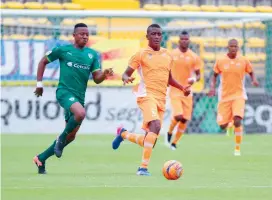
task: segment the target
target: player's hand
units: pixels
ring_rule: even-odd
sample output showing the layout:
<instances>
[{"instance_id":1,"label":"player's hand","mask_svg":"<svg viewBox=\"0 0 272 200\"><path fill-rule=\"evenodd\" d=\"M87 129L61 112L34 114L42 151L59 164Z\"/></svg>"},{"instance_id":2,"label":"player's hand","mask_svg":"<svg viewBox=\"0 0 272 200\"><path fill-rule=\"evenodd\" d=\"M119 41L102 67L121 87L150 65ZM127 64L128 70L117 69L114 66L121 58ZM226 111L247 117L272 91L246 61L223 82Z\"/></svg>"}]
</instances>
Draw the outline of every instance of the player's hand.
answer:
<instances>
[{"instance_id":1,"label":"player's hand","mask_svg":"<svg viewBox=\"0 0 272 200\"><path fill-rule=\"evenodd\" d=\"M210 97L215 96L216 92L215 89L210 89L209 93L208 91L208 96Z\"/></svg>"},{"instance_id":2,"label":"player's hand","mask_svg":"<svg viewBox=\"0 0 272 200\"><path fill-rule=\"evenodd\" d=\"M188 84L192 85L196 82L196 78L192 77L190 78L188 78L187 81Z\"/></svg>"},{"instance_id":3,"label":"player's hand","mask_svg":"<svg viewBox=\"0 0 272 200\"><path fill-rule=\"evenodd\" d=\"M136 79L134 77L130 77L126 76L127 77L122 77L123 85L125 85L129 83L134 83L132 82Z\"/></svg>"},{"instance_id":4,"label":"player's hand","mask_svg":"<svg viewBox=\"0 0 272 200\"><path fill-rule=\"evenodd\" d=\"M43 92L43 87L37 87L35 91L34 92L34 93L37 97L42 96Z\"/></svg>"},{"instance_id":5,"label":"player's hand","mask_svg":"<svg viewBox=\"0 0 272 200\"><path fill-rule=\"evenodd\" d=\"M191 91L191 85L189 85L187 86L182 88L182 90L185 96L186 96L190 95Z\"/></svg>"},{"instance_id":6,"label":"player's hand","mask_svg":"<svg viewBox=\"0 0 272 200\"><path fill-rule=\"evenodd\" d=\"M253 80L251 83L253 86L258 87L259 86L259 82L257 80Z\"/></svg>"},{"instance_id":7,"label":"player's hand","mask_svg":"<svg viewBox=\"0 0 272 200\"><path fill-rule=\"evenodd\" d=\"M107 68L109 69L105 69L103 72L103 73L106 78L114 75L113 69L111 68Z\"/></svg>"}]
</instances>

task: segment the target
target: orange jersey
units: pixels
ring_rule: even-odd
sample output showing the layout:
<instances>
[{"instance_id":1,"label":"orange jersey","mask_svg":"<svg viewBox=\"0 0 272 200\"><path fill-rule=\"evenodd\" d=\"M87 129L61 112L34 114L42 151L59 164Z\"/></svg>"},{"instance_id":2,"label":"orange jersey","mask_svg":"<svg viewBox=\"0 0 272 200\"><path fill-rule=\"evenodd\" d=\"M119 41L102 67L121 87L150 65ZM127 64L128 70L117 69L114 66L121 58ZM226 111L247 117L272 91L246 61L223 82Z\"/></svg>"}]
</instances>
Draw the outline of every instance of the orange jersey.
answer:
<instances>
[{"instance_id":1,"label":"orange jersey","mask_svg":"<svg viewBox=\"0 0 272 200\"><path fill-rule=\"evenodd\" d=\"M251 73L252 71L252 66L248 59L242 56L238 55L235 59L230 59L227 55L217 60L214 67L214 72L221 75L220 78L220 85L218 89L218 93L219 101L227 101L235 99L241 98L246 100L247 98L246 92L244 84L245 74L247 73Z\"/></svg>"},{"instance_id":2,"label":"orange jersey","mask_svg":"<svg viewBox=\"0 0 272 200\"><path fill-rule=\"evenodd\" d=\"M161 99L165 99L167 89L170 70L172 63L172 58L170 53L166 48L161 48L160 51L155 51L149 47L139 51L134 55L132 57L129 62L129 66L134 69L137 69L141 79L139 84L134 88L134 92L137 97L143 97L152 95L156 98Z\"/></svg>"},{"instance_id":3,"label":"orange jersey","mask_svg":"<svg viewBox=\"0 0 272 200\"><path fill-rule=\"evenodd\" d=\"M202 64L202 62L199 56L191 50L189 48L185 53L181 52L179 48L177 48L172 51L173 63L171 70L172 76L177 82L184 86L188 84L187 79L191 77L192 77L193 74L195 70L199 70ZM183 97L184 93L178 89L174 87L170 86L170 97Z\"/></svg>"}]
</instances>

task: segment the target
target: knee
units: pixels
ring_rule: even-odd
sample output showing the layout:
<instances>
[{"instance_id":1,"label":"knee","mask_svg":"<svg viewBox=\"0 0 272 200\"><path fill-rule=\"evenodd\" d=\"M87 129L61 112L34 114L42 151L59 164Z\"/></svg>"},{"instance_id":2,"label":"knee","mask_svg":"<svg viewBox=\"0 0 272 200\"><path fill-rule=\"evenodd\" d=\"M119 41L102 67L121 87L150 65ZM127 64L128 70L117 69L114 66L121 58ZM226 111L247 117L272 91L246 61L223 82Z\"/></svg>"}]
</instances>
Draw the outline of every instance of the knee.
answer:
<instances>
[{"instance_id":1,"label":"knee","mask_svg":"<svg viewBox=\"0 0 272 200\"><path fill-rule=\"evenodd\" d=\"M78 121L83 121L86 115L86 113L84 109L83 109L79 110L79 111L75 113L75 119Z\"/></svg>"},{"instance_id":2,"label":"knee","mask_svg":"<svg viewBox=\"0 0 272 200\"><path fill-rule=\"evenodd\" d=\"M74 134L69 134L67 137L67 141L70 142L72 142L74 139L75 141L76 135Z\"/></svg>"},{"instance_id":3,"label":"knee","mask_svg":"<svg viewBox=\"0 0 272 200\"><path fill-rule=\"evenodd\" d=\"M222 124L224 125L220 125L220 128L224 130L227 128L228 124Z\"/></svg>"},{"instance_id":4,"label":"knee","mask_svg":"<svg viewBox=\"0 0 272 200\"><path fill-rule=\"evenodd\" d=\"M240 127L241 125L241 120L243 120L239 117L234 117L234 126L236 127Z\"/></svg>"},{"instance_id":5,"label":"knee","mask_svg":"<svg viewBox=\"0 0 272 200\"><path fill-rule=\"evenodd\" d=\"M183 116L182 115L178 115L174 117L176 121L180 122L181 121L183 120Z\"/></svg>"},{"instance_id":6,"label":"knee","mask_svg":"<svg viewBox=\"0 0 272 200\"><path fill-rule=\"evenodd\" d=\"M159 120L153 120L155 121L151 121L149 124L149 130L154 133L159 134L161 128L161 124Z\"/></svg>"},{"instance_id":7,"label":"knee","mask_svg":"<svg viewBox=\"0 0 272 200\"><path fill-rule=\"evenodd\" d=\"M181 123L185 124L187 121L187 119L182 118L181 121Z\"/></svg>"}]
</instances>

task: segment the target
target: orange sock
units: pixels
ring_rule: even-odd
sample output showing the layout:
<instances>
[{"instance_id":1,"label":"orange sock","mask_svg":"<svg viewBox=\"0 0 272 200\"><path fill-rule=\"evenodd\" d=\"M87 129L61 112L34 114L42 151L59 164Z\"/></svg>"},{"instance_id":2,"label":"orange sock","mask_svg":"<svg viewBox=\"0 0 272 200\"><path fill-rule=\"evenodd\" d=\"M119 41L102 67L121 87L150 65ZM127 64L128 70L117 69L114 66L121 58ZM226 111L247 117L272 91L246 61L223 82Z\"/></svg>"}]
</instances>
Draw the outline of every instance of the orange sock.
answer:
<instances>
[{"instance_id":1,"label":"orange sock","mask_svg":"<svg viewBox=\"0 0 272 200\"><path fill-rule=\"evenodd\" d=\"M176 132L175 138L173 142L173 144L177 144L179 140L180 140L182 136L185 131L187 124L186 126L186 122L185 124L180 122L178 127L177 134Z\"/></svg>"},{"instance_id":2,"label":"orange sock","mask_svg":"<svg viewBox=\"0 0 272 200\"><path fill-rule=\"evenodd\" d=\"M121 136L122 136L123 140L124 139L130 140L129 141L137 144L141 146L142 148L143 146L144 137L146 136L134 133L129 133L128 131L124 131Z\"/></svg>"},{"instance_id":3,"label":"orange sock","mask_svg":"<svg viewBox=\"0 0 272 200\"><path fill-rule=\"evenodd\" d=\"M234 128L235 136L235 144L236 142L235 148L236 150L240 150L240 146L242 141L243 127L244 126L239 126L241 127L236 127Z\"/></svg>"},{"instance_id":4,"label":"orange sock","mask_svg":"<svg viewBox=\"0 0 272 200\"><path fill-rule=\"evenodd\" d=\"M142 158L141 168L147 168L149 163L152 152L153 147L156 141L158 136L156 136L158 135L152 132L148 132L144 140L144 147L143 151Z\"/></svg>"}]
</instances>

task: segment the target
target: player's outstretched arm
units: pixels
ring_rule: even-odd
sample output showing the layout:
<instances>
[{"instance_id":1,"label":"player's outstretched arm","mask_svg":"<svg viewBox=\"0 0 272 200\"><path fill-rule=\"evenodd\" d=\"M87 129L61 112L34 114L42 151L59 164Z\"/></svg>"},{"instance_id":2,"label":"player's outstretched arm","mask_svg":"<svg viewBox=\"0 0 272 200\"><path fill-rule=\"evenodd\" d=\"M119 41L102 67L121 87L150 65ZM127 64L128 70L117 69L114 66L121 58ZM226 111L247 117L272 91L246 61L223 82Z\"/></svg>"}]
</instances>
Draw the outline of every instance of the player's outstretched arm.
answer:
<instances>
[{"instance_id":1,"label":"player's outstretched arm","mask_svg":"<svg viewBox=\"0 0 272 200\"><path fill-rule=\"evenodd\" d=\"M34 92L37 97L42 96L43 92L43 87L42 82L43 76L46 66L49 62L47 58L48 57L43 57L40 61L38 65L37 76L37 84L35 92Z\"/></svg>"},{"instance_id":2,"label":"player's outstretched arm","mask_svg":"<svg viewBox=\"0 0 272 200\"><path fill-rule=\"evenodd\" d=\"M210 96L215 96L216 91L215 93L216 81L216 79L218 75L218 74L214 72L214 73L211 79L210 85L210 89L208 93L208 96L212 97Z\"/></svg>"},{"instance_id":3,"label":"player's outstretched arm","mask_svg":"<svg viewBox=\"0 0 272 200\"><path fill-rule=\"evenodd\" d=\"M133 68L129 67L127 67L126 71L123 73L122 78L123 84L125 85L129 83L133 83L133 82L135 78L130 76L133 74L134 70Z\"/></svg>"},{"instance_id":4,"label":"player's outstretched arm","mask_svg":"<svg viewBox=\"0 0 272 200\"><path fill-rule=\"evenodd\" d=\"M251 84L256 87L259 86L259 82L258 82L256 77L253 71L249 73L249 74L251 78Z\"/></svg>"},{"instance_id":5,"label":"player's outstretched arm","mask_svg":"<svg viewBox=\"0 0 272 200\"><path fill-rule=\"evenodd\" d=\"M100 70L95 71L92 73L93 79L96 84L99 84L109 77L112 76L113 76L114 73L112 68L108 68L110 69L105 69L103 72Z\"/></svg>"},{"instance_id":6,"label":"player's outstretched arm","mask_svg":"<svg viewBox=\"0 0 272 200\"><path fill-rule=\"evenodd\" d=\"M181 90L182 92L183 90L184 95L187 96L189 95L191 91L190 90L190 86L192 85L189 85L185 87L179 84L172 76L171 71L169 74L168 84L172 86Z\"/></svg>"}]
</instances>

